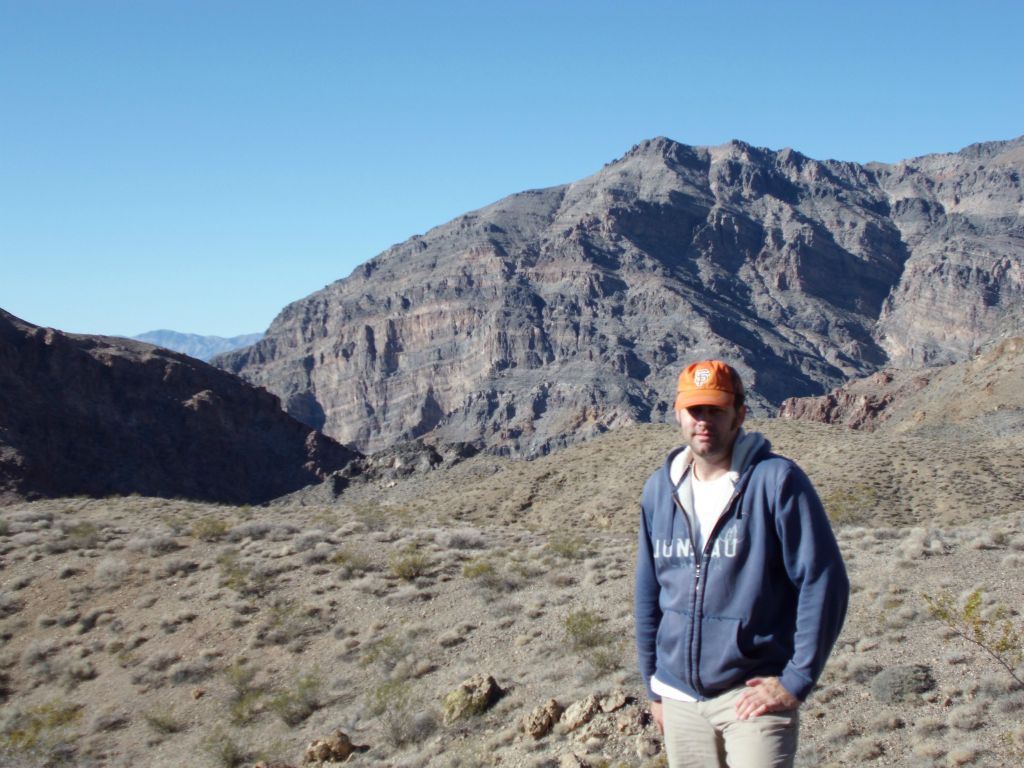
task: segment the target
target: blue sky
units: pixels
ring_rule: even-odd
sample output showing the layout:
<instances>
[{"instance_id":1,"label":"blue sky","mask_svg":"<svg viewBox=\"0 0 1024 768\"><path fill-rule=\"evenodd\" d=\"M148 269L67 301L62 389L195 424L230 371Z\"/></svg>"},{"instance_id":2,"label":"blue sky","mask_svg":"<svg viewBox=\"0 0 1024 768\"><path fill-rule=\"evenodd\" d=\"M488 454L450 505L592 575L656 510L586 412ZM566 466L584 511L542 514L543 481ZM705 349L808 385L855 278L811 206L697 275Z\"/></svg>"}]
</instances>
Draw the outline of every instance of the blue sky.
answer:
<instances>
[{"instance_id":1,"label":"blue sky","mask_svg":"<svg viewBox=\"0 0 1024 768\"><path fill-rule=\"evenodd\" d=\"M692 145L720 144L733 138L776 149L789 146L815 158L891 161L1024 134L1024 59L1019 52L1024 2L740 2L584 1L454 2L199 0L0 0L0 307L34 323L76 332L132 335L158 328L226 336L263 330L286 304L321 288L396 242L517 191L569 182L593 173L643 139L663 135Z\"/></svg>"}]
</instances>

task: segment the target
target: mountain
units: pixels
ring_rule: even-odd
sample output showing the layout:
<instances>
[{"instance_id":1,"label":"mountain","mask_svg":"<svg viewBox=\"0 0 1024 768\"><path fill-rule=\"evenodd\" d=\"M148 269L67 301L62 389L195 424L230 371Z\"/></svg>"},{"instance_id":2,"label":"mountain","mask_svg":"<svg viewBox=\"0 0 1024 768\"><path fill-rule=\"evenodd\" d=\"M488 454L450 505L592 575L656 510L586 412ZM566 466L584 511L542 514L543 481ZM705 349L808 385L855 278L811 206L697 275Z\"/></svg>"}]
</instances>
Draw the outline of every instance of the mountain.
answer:
<instances>
[{"instance_id":1,"label":"mountain","mask_svg":"<svg viewBox=\"0 0 1024 768\"><path fill-rule=\"evenodd\" d=\"M262 333L247 334L228 338L223 337L181 333L170 330L153 330L131 338L185 354L200 360L209 361L213 356L251 345L263 337Z\"/></svg>"},{"instance_id":2,"label":"mountain","mask_svg":"<svg viewBox=\"0 0 1024 768\"><path fill-rule=\"evenodd\" d=\"M110 337L71 334L34 326L0 310L0 499L46 496L133 494L240 503L263 502L320 480L359 456L283 413L278 398L191 357L136 341Z\"/></svg>"},{"instance_id":3,"label":"mountain","mask_svg":"<svg viewBox=\"0 0 1024 768\"><path fill-rule=\"evenodd\" d=\"M679 367L686 361L714 355L733 361L750 386L755 413L770 413L787 397L815 395L888 366L936 365L964 359L1006 319L1024 314L1024 229L1021 222L1024 139L975 145L955 154L927 156L890 165L814 160L789 149L773 151L734 141L718 147L691 147L660 137L643 143L588 178L568 185L516 194L389 248L344 279L284 308L256 345L215 358L213 363L279 395L288 413L344 443L371 452L416 436L435 443L468 442L506 455L533 456L626 423L658 420L668 409Z\"/></svg>"}]
</instances>

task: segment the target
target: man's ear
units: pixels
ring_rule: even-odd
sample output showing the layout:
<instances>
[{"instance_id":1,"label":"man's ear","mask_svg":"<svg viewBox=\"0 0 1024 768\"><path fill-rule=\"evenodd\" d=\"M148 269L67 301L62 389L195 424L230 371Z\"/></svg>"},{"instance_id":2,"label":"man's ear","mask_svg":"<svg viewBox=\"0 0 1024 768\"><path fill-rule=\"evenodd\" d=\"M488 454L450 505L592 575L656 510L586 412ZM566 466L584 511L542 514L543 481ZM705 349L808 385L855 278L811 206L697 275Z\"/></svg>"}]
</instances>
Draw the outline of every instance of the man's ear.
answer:
<instances>
[{"instance_id":1,"label":"man's ear","mask_svg":"<svg viewBox=\"0 0 1024 768\"><path fill-rule=\"evenodd\" d=\"M739 410L737 417L737 426L742 426L745 420L747 413L748 409L746 405L743 405Z\"/></svg>"},{"instance_id":2,"label":"man's ear","mask_svg":"<svg viewBox=\"0 0 1024 768\"><path fill-rule=\"evenodd\" d=\"M681 416L682 412L681 410L675 410L674 413L675 420L678 426L682 427L682 420Z\"/></svg>"}]
</instances>

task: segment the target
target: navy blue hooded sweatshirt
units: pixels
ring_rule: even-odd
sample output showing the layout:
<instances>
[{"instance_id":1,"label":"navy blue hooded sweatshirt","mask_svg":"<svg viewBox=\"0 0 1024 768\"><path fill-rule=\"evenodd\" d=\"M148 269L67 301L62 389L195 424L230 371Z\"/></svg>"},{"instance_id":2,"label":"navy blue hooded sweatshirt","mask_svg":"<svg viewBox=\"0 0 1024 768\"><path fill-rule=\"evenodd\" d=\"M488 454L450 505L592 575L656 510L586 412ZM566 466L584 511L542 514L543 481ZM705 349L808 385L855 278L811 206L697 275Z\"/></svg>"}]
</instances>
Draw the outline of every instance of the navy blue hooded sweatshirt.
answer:
<instances>
[{"instance_id":1,"label":"navy blue hooded sweatshirt","mask_svg":"<svg viewBox=\"0 0 1024 768\"><path fill-rule=\"evenodd\" d=\"M661 699L650 688L654 673L661 682L704 700L758 676L777 676L788 691L802 701L809 694L843 625L849 596L849 583L839 549L824 509L808 478L792 461L770 452L770 443L759 434L741 432L733 448L733 471L738 473L734 494L701 552L696 552L687 515L680 507L670 470L674 458L688 447L676 449L644 485L636 576L635 619L639 666L651 699ZM689 499L690 466L688 462L679 486Z\"/></svg>"}]
</instances>

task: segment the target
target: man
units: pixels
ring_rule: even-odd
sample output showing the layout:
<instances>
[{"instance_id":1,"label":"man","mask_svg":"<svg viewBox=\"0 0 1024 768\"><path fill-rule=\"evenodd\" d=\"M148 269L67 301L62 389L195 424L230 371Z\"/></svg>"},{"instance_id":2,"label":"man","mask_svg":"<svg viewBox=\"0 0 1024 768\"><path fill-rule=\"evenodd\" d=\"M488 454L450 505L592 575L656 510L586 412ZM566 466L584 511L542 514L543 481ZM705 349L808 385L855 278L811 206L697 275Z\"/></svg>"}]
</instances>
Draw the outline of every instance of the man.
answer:
<instances>
[{"instance_id":1,"label":"man","mask_svg":"<svg viewBox=\"0 0 1024 768\"><path fill-rule=\"evenodd\" d=\"M671 452L664 466L649 478L643 490L635 596L636 637L640 669L648 689L652 717L663 733L669 766L726 766L744 768L793 765L797 742L799 705L815 684L844 621L850 587L839 550L822 506L808 478L792 461L771 453L767 439L741 429L746 413L743 384L737 372L725 363L713 360L691 364L679 375L675 412L686 445Z\"/></svg>"}]
</instances>

